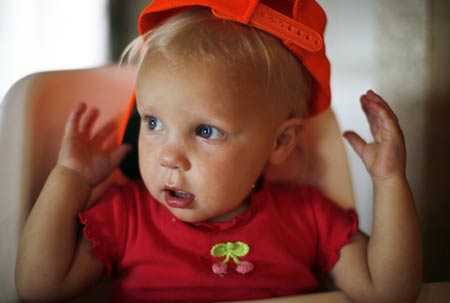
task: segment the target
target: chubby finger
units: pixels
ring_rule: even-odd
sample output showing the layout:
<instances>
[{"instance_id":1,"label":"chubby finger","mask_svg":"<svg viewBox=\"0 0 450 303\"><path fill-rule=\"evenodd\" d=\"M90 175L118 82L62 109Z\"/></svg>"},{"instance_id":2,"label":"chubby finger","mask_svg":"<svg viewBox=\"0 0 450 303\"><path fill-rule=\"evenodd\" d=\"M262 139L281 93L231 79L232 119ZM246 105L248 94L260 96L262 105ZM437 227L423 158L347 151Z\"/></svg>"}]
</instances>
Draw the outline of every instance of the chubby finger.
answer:
<instances>
[{"instance_id":1,"label":"chubby finger","mask_svg":"<svg viewBox=\"0 0 450 303\"><path fill-rule=\"evenodd\" d=\"M104 145L104 144L110 137L113 134L117 127L117 123L114 121L109 121L99 130L96 133L92 139L95 142L99 145Z\"/></svg>"},{"instance_id":2,"label":"chubby finger","mask_svg":"<svg viewBox=\"0 0 450 303\"><path fill-rule=\"evenodd\" d=\"M79 131L83 133L90 133L92 129L94 124L98 117L100 113L99 109L97 108L92 108L87 114L84 118L80 119L80 122Z\"/></svg>"},{"instance_id":3,"label":"chubby finger","mask_svg":"<svg viewBox=\"0 0 450 303\"><path fill-rule=\"evenodd\" d=\"M369 89L365 95L368 101L373 102L377 104L383 108L395 121L398 121L398 119L395 113L386 101L380 96L373 91Z\"/></svg>"},{"instance_id":4,"label":"chubby finger","mask_svg":"<svg viewBox=\"0 0 450 303\"><path fill-rule=\"evenodd\" d=\"M346 139L358 155L359 155L361 158L364 147L367 145L367 142L356 133L352 131L347 131L343 133L344 138Z\"/></svg>"},{"instance_id":5,"label":"chubby finger","mask_svg":"<svg viewBox=\"0 0 450 303\"><path fill-rule=\"evenodd\" d=\"M386 102L381 99L375 100L367 96L363 96L361 99L361 102L368 120L371 132L374 138L377 142L381 142L387 136L392 138L392 135L401 134L401 132L398 120L392 109L388 106Z\"/></svg>"},{"instance_id":6,"label":"chubby finger","mask_svg":"<svg viewBox=\"0 0 450 303\"><path fill-rule=\"evenodd\" d=\"M75 107L71 112L69 116L68 120L66 124L66 130L70 130L74 129L78 130L79 126L80 119L87 107L85 103L80 103L75 106Z\"/></svg>"},{"instance_id":7,"label":"chubby finger","mask_svg":"<svg viewBox=\"0 0 450 303\"><path fill-rule=\"evenodd\" d=\"M119 142L118 144L118 137L113 135L109 135L103 142L101 147L102 149L103 150L107 152L111 152L117 148L120 144Z\"/></svg>"},{"instance_id":8,"label":"chubby finger","mask_svg":"<svg viewBox=\"0 0 450 303\"><path fill-rule=\"evenodd\" d=\"M386 116L381 114L385 111L383 107L379 104L375 102L371 101L365 95L360 98L362 107L368 122L370 128L371 134L375 137L381 128L383 124L383 118Z\"/></svg>"}]
</instances>

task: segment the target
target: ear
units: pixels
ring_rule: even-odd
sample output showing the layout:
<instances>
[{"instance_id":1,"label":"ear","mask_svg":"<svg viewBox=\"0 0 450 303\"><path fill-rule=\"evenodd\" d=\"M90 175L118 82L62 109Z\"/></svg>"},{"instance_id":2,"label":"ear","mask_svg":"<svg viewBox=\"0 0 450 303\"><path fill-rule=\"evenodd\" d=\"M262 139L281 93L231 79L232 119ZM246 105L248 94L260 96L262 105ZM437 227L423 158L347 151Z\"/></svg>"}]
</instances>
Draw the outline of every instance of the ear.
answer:
<instances>
[{"instance_id":1,"label":"ear","mask_svg":"<svg viewBox=\"0 0 450 303\"><path fill-rule=\"evenodd\" d=\"M303 125L303 119L296 117L295 118L291 118L283 122L279 128L275 139L273 152L269 160L271 164L276 165L280 164L284 162L295 147L297 143L298 138L301 128Z\"/></svg>"}]
</instances>

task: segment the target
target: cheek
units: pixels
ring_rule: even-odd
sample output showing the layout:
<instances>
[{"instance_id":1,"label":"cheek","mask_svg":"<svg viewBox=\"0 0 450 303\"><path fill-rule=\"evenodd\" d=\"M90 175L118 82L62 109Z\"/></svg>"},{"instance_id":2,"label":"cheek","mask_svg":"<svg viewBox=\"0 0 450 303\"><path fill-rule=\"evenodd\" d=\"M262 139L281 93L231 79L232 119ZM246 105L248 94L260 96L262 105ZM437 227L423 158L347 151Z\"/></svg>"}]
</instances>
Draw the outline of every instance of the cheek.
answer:
<instances>
[{"instance_id":1,"label":"cheek","mask_svg":"<svg viewBox=\"0 0 450 303\"><path fill-rule=\"evenodd\" d=\"M155 154L155 150L144 144L139 144L138 152L139 154L139 167L142 179L148 191L158 200L158 186L160 185L160 181L163 180L158 174L160 172L157 167L156 167L158 163L156 161L157 159Z\"/></svg>"},{"instance_id":2,"label":"cheek","mask_svg":"<svg viewBox=\"0 0 450 303\"><path fill-rule=\"evenodd\" d=\"M262 173L267 161L267 155L255 155L255 152L247 149L235 149L212 157L208 157L208 160L205 159L198 164L200 174L202 175L206 182L210 183L214 179L214 183L225 188L236 188L241 187L246 188L251 186L260 175Z\"/></svg>"},{"instance_id":3,"label":"cheek","mask_svg":"<svg viewBox=\"0 0 450 303\"><path fill-rule=\"evenodd\" d=\"M139 165L141 173L144 178L151 172L154 171L155 167L156 156L155 153L155 149L151 148L149 145L144 143L140 140L138 146L138 153Z\"/></svg>"}]
</instances>

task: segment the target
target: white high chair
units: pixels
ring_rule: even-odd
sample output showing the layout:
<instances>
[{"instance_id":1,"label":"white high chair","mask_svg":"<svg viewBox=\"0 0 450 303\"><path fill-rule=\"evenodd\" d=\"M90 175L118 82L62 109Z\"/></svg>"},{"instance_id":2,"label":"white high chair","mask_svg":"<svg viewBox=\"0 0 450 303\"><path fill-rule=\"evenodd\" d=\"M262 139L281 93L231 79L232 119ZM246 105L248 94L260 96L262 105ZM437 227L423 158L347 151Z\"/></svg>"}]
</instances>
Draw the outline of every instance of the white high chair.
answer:
<instances>
[{"instance_id":1,"label":"white high chair","mask_svg":"<svg viewBox=\"0 0 450 303\"><path fill-rule=\"evenodd\" d=\"M16 252L21 228L50 170L55 164L65 122L74 105L82 101L101 108L101 122L114 118L120 120L127 106L134 82L135 70L111 66L92 69L45 72L31 75L20 80L10 89L0 106L0 222L2 227L0 231L0 302L19 302L14 285L14 273ZM270 178L293 180L316 185L325 193L344 207L354 207L353 194L347 160L338 125L332 111L329 110L307 121L301 136L300 152L294 153L289 162L282 167L274 168L269 173ZM330 292L303 296L252 301L253 302L337 302L350 302L341 292ZM91 291L90 295L77 299L76 302L103 302L105 297L105 287Z\"/></svg>"}]
</instances>

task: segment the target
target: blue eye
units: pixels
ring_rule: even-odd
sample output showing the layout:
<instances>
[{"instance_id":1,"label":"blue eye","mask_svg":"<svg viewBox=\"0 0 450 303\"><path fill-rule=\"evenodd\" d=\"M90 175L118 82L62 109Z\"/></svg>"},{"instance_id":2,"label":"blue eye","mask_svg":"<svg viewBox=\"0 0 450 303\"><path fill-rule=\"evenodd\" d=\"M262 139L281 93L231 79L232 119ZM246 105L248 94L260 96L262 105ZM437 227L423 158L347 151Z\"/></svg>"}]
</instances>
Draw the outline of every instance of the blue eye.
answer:
<instances>
[{"instance_id":1,"label":"blue eye","mask_svg":"<svg viewBox=\"0 0 450 303\"><path fill-rule=\"evenodd\" d=\"M163 129L164 127L161 121L157 118L153 116L149 116L146 118L147 122L148 129L155 131L159 131Z\"/></svg>"},{"instance_id":2,"label":"blue eye","mask_svg":"<svg viewBox=\"0 0 450 303\"><path fill-rule=\"evenodd\" d=\"M196 130L196 134L201 137L203 138L210 139L219 139L223 137L224 135L224 133L218 129L212 126L208 125L200 125Z\"/></svg>"}]
</instances>

